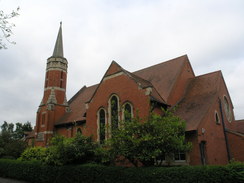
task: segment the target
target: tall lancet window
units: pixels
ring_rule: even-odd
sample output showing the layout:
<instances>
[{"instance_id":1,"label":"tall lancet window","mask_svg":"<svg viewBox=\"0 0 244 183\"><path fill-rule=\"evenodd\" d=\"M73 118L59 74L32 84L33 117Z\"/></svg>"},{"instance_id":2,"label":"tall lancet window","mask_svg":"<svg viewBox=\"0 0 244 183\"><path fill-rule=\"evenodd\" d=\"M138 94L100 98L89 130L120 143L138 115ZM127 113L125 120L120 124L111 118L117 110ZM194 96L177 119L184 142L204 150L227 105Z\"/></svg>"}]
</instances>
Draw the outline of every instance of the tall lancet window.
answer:
<instances>
[{"instance_id":1,"label":"tall lancet window","mask_svg":"<svg viewBox=\"0 0 244 183\"><path fill-rule=\"evenodd\" d=\"M127 102L124 106L123 115L124 121L127 122L131 121L131 120L133 116L132 115L132 105L128 103Z\"/></svg>"},{"instance_id":2,"label":"tall lancet window","mask_svg":"<svg viewBox=\"0 0 244 183\"><path fill-rule=\"evenodd\" d=\"M112 98L110 100L110 109L111 119L110 117L111 122L111 126L112 132L113 130L118 128L119 117L118 112L119 106L118 102L118 98L116 96L112 96Z\"/></svg>"},{"instance_id":3,"label":"tall lancet window","mask_svg":"<svg viewBox=\"0 0 244 183\"><path fill-rule=\"evenodd\" d=\"M98 117L99 121L98 120L99 124L99 139L100 143L103 143L105 139L105 130L106 118L105 111L104 109L100 109L99 112L99 119Z\"/></svg>"}]
</instances>

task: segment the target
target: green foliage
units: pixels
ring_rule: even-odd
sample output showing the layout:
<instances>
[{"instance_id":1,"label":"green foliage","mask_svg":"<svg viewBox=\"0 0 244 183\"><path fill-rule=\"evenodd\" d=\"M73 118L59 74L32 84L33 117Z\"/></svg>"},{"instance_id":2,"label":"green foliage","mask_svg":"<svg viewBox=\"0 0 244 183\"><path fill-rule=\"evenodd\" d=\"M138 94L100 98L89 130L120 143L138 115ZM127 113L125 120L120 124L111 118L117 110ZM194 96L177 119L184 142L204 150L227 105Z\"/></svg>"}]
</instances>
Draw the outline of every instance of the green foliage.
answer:
<instances>
[{"instance_id":1,"label":"green foliage","mask_svg":"<svg viewBox=\"0 0 244 183\"><path fill-rule=\"evenodd\" d=\"M6 144L5 143L4 150L4 154L3 158L4 156L7 157L5 156L9 157L12 157L16 159L19 157L20 157L20 156L25 149L26 149L27 145L24 141L16 140L12 140L10 143Z\"/></svg>"},{"instance_id":2,"label":"green foliage","mask_svg":"<svg viewBox=\"0 0 244 183\"><path fill-rule=\"evenodd\" d=\"M23 141L17 139L13 139L12 134L7 131L5 131L0 133L0 157L3 157L18 158L27 146L27 144Z\"/></svg>"},{"instance_id":3,"label":"green foliage","mask_svg":"<svg viewBox=\"0 0 244 183\"><path fill-rule=\"evenodd\" d=\"M195 182L202 183L242 183L244 180L244 164L221 166L195 166L173 167L156 167L136 168L110 167L94 164L89 164L69 166L49 166L43 165L37 162L24 162L13 160L0 160L0 177L6 177L38 183L61 183L74 182L78 183L80 182L95 183L100 182L115 183L132 183L136 182L145 183L151 182L158 183L180 183L178 182L191 183Z\"/></svg>"},{"instance_id":4,"label":"green foliage","mask_svg":"<svg viewBox=\"0 0 244 183\"><path fill-rule=\"evenodd\" d=\"M97 146L94 142L93 144L91 137L87 137L80 135L82 134L77 134L77 136L73 138L66 138L62 136L56 136L51 139L50 146L46 148L41 147L37 147L29 148L24 151L19 159L19 160L26 161L36 160L40 161L44 164L49 165L53 165L58 166L72 164L81 164L97 160L98 162L100 159L95 157L96 153L95 153ZM97 155L98 157L98 152Z\"/></svg>"},{"instance_id":5,"label":"green foliage","mask_svg":"<svg viewBox=\"0 0 244 183\"><path fill-rule=\"evenodd\" d=\"M28 132L29 132L33 130L31 123L27 121L27 122L23 124L22 123L18 123L14 124L16 125L16 128L13 134L13 137L16 139L21 139L23 138L25 134L23 133Z\"/></svg>"},{"instance_id":6,"label":"green foliage","mask_svg":"<svg viewBox=\"0 0 244 183\"><path fill-rule=\"evenodd\" d=\"M113 158L111 155L109 148L104 145L99 145L94 151L95 154L94 159L95 162L105 165L109 165L112 164Z\"/></svg>"},{"instance_id":7,"label":"green foliage","mask_svg":"<svg viewBox=\"0 0 244 183\"><path fill-rule=\"evenodd\" d=\"M108 141L111 148L110 151L114 157L123 156L128 159L137 167L137 160L141 161L145 166L151 166L158 162L163 163L155 160L160 160L160 157L167 155L168 157L176 152L182 151L185 152L191 150L191 144L185 142L185 122L183 121L172 113L168 111L165 111L165 116L160 116L153 113L146 122L142 122L139 118L134 119L130 122L123 123L123 128L118 129L113 131L112 138Z\"/></svg>"},{"instance_id":8,"label":"green foliage","mask_svg":"<svg viewBox=\"0 0 244 183\"><path fill-rule=\"evenodd\" d=\"M19 159L19 160L24 161L40 161L45 162L45 161L47 154L47 148L41 147L30 147L32 148L28 148L22 153L20 158Z\"/></svg>"},{"instance_id":9,"label":"green foliage","mask_svg":"<svg viewBox=\"0 0 244 183\"><path fill-rule=\"evenodd\" d=\"M14 129L14 124L12 123L7 123L5 120L1 127L2 132L6 132L13 133Z\"/></svg>"},{"instance_id":10,"label":"green foliage","mask_svg":"<svg viewBox=\"0 0 244 183\"><path fill-rule=\"evenodd\" d=\"M1 133L9 134L9 139L17 139L17 140L21 139L25 136L25 132L31 132L33 129L31 124L28 120L27 122L23 124L18 122L14 125L13 123L9 123L5 121L4 122L1 126ZM14 131L14 127L15 125L15 129Z\"/></svg>"},{"instance_id":11,"label":"green foliage","mask_svg":"<svg viewBox=\"0 0 244 183\"><path fill-rule=\"evenodd\" d=\"M20 123L16 123L16 128L14 131L14 124L12 123L7 123L5 120L4 122L1 126L0 141L0 157L18 158L25 149L27 146L27 144L23 141L24 133L24 132L28 131L32 131L31 123L29 122L23 123L25 124Z\"/></svg>"},{"instance_id":12,"label":"green foliage","mask_svg":"<svg viewBox=\"0 0 244 183\"><path fill-rule=\"evenodd\" d=\"M57 136L51 139L51 145L47 150L47 154L46 163L50 165L58 165L75 164L79 164L91 161L94 159L95 151L94 153L95 145L92 141L91 137L87 137L80 135L82 134L77 134L77 136L73 138L66 138L61 136Z\"/></svg>"}]
</instances>

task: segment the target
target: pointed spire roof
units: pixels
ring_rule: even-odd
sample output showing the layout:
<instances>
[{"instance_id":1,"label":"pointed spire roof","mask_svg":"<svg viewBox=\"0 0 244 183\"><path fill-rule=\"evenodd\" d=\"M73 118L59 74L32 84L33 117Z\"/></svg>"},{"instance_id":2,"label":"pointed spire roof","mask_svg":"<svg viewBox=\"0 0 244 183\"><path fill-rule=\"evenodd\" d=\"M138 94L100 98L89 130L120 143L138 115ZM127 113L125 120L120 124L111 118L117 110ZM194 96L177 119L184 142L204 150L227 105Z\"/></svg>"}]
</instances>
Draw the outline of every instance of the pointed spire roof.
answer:
<instances>
[{"instance_id":1,"label":"pointed spire roof","mask_svg":"<svg viewBox=\"0 0 244 183\"><path fill-rule=\"evenodd\" d=\"M55 45L55 46L52 57L63 57L63 48L62 33L62 22L60 22L60 26L57 38Z\"/></svg>"}]
</instances>

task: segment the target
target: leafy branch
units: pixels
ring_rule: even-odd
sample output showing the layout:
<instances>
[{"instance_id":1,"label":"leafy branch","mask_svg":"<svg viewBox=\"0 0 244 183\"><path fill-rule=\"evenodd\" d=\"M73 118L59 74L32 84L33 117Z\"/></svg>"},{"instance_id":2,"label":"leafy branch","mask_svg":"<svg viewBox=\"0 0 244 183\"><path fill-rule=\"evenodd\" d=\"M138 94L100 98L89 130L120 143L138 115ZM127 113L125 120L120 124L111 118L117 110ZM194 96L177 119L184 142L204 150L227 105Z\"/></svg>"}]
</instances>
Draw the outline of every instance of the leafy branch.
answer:
<instances>
[{"instance_id":1,"label":"leafy branch","mask_svg":"<svg viewBox=\"0 0 244 183\"><path fill-rule=\"evenodd\" d=\"M10 22L11 19L19 15L18 11L19 13L20 8L19 7L15 10L14 10L9 14L5 14L3 10L0 10L0 33L1 31L0 38L0 49L7 49L6 43L3 41L5 40L10 43L12 44L16 44L15 42L10 40L10 36L13 35L12 29L15 27L15 24Z\"/></svg>"}]
</instances>

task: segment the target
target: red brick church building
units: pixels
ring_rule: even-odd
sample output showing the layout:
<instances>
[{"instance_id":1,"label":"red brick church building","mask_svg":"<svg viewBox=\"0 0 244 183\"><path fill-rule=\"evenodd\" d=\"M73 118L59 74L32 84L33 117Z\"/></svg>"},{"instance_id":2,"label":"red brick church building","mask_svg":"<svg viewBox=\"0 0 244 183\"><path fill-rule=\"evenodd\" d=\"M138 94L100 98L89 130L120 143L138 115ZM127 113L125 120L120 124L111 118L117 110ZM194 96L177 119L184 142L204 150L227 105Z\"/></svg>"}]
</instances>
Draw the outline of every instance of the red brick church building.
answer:
<instances>
[{"instance_id":1,"label":"red brick church building","mask_svg":"<svg viewBox=\"0 0 244 183\"><path fill-rule=\"evenodd\" d=\"M60 27L53 54L47 61L44 89L44 95L37 112L35 131L35 145L40 146L47 146L51 137L56 134L60 134L69 137L73 137L79 132L88 136L92 135L94 139L99 142L109 138L112 130L119 127L119 121L124 120L128 115L125 117L125 109L131 118L137 113L142 118L148 116L150 112L154 112L158 113L162 107L168 109L177 106L175 114L186 121L186 139L193 144L192 151L185 155L179 154L175 159L175 163L180 163L192 165L209 164L227 164L232 159L244 161L244 120L236 121L233 112L233 105L221 71L212 72L204 75L196 76L186 55L139 70L135 72L129 72L113 61L107 70L99 83L89 87L83 86L68 102L66 98L67 71L68 61L63 55L62 28Z\"/></svg>"}]
</instances>

